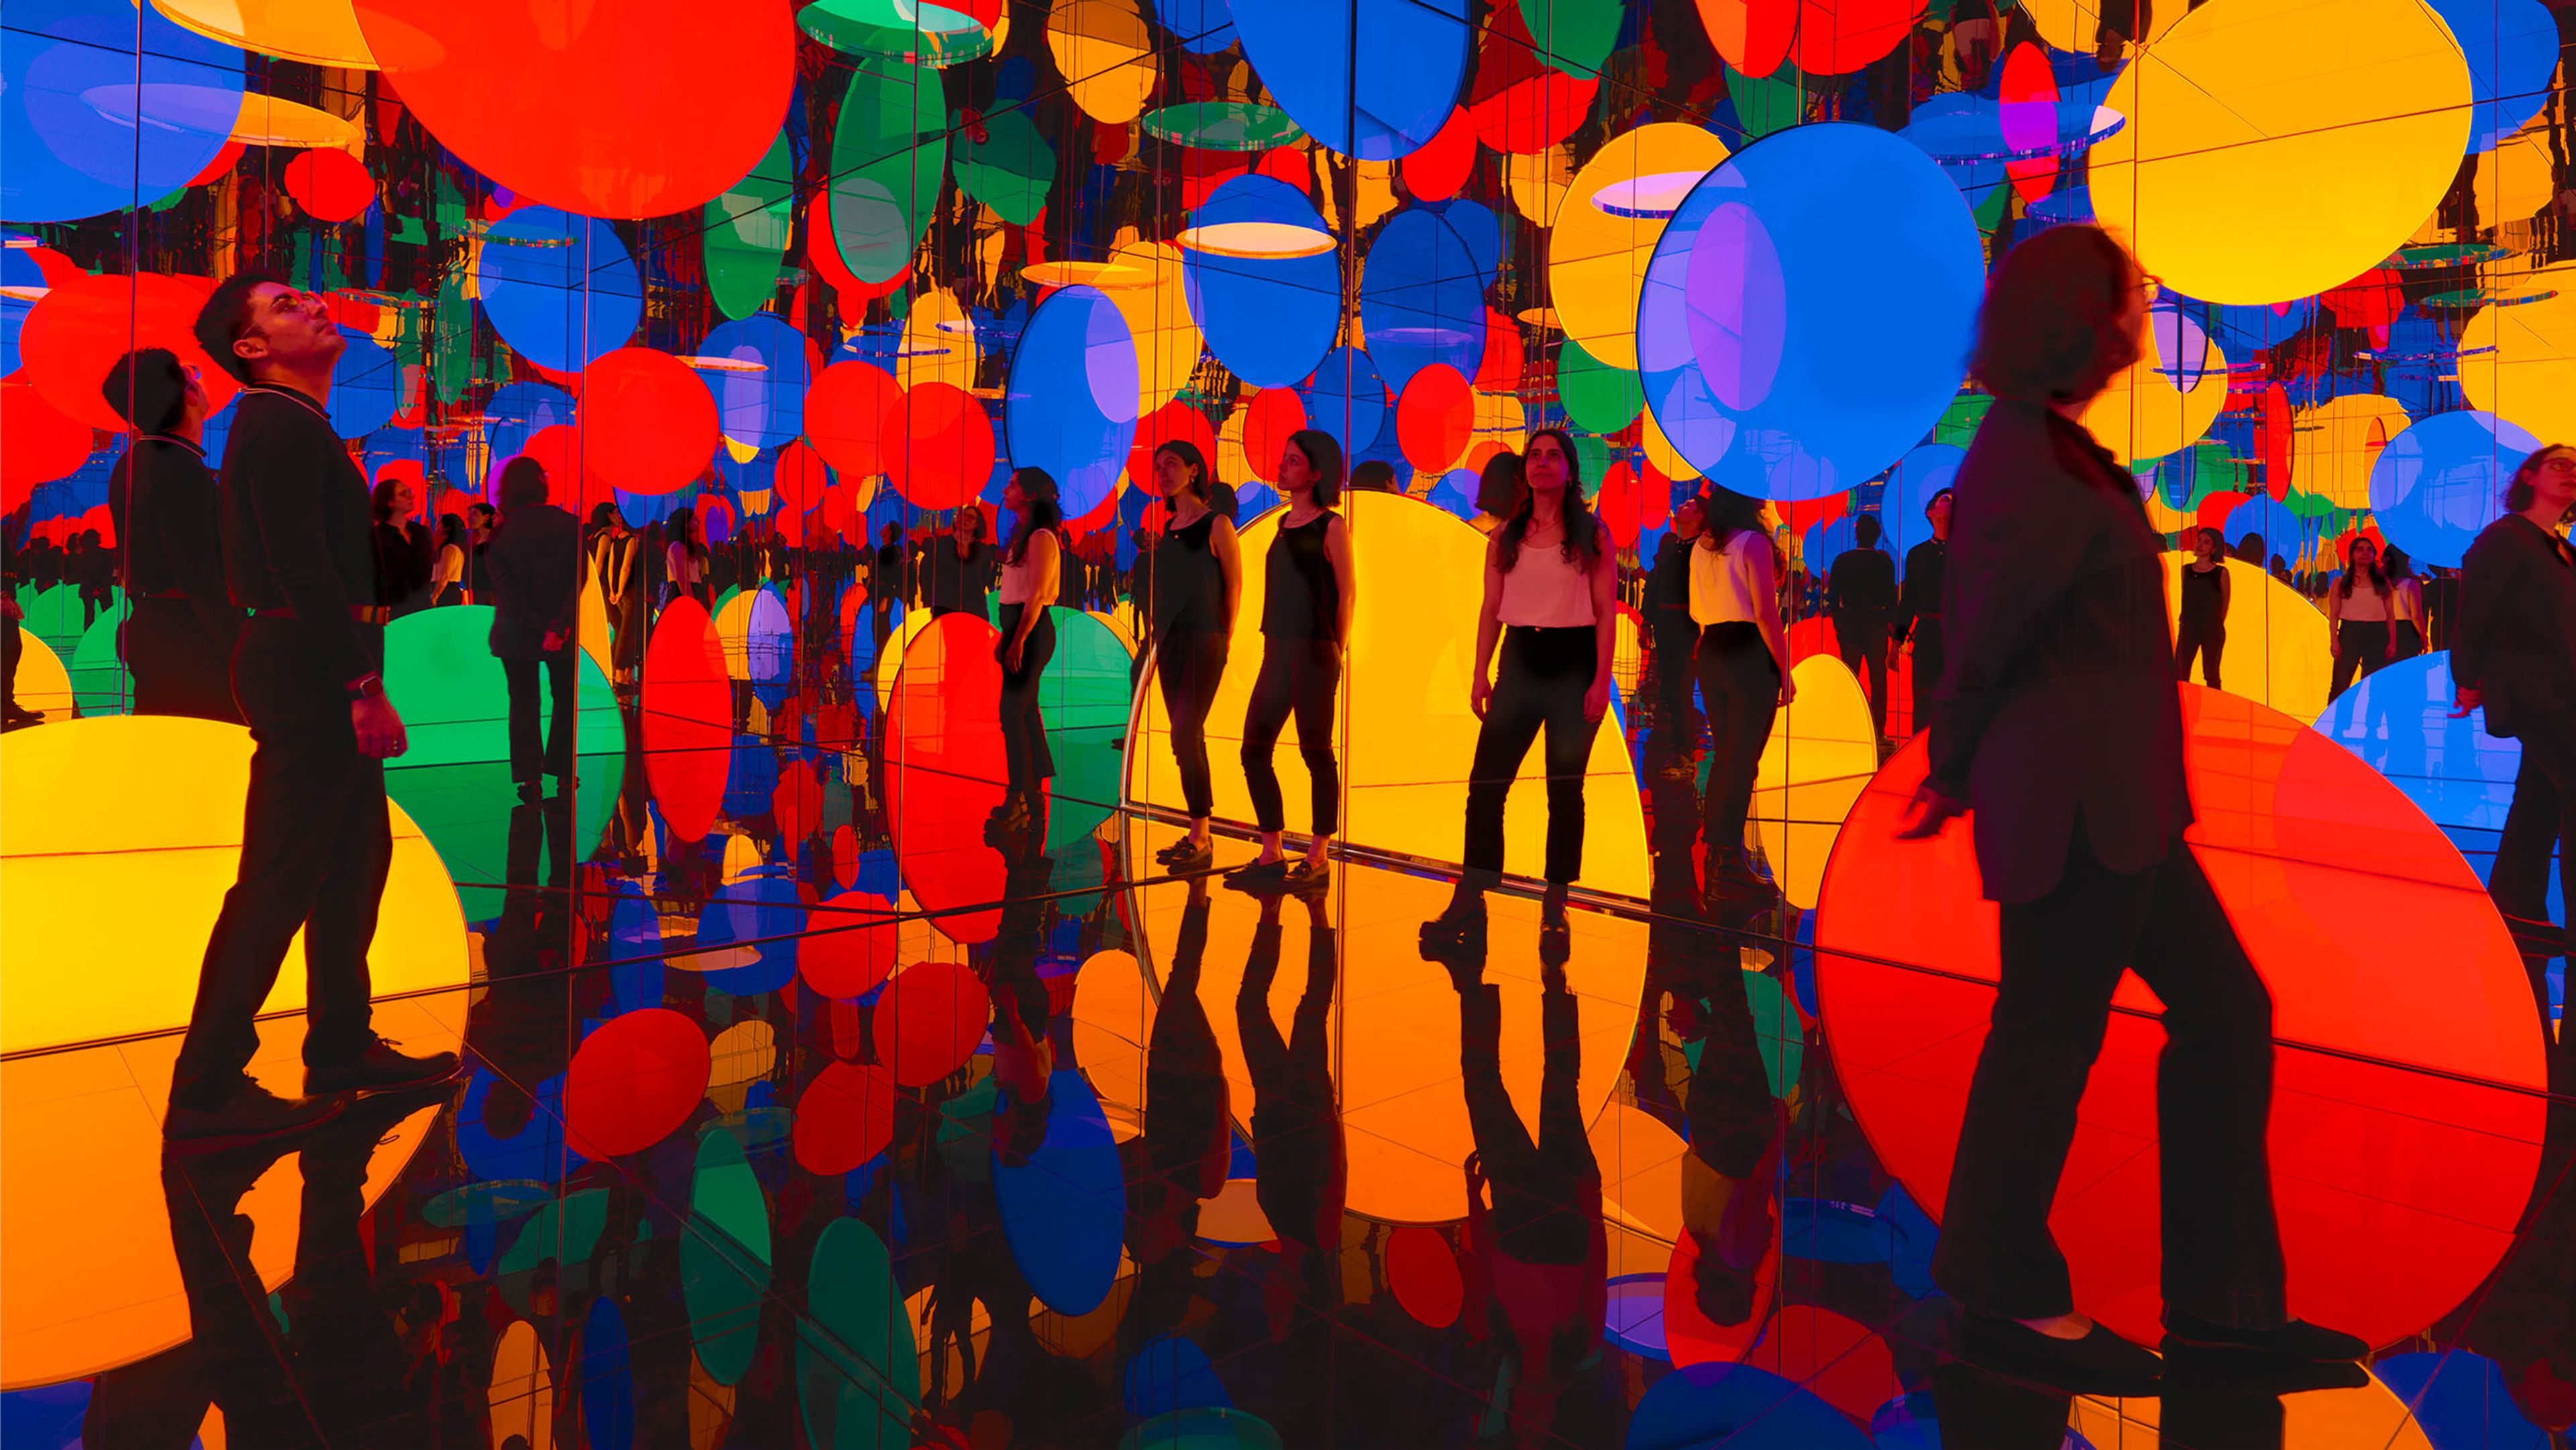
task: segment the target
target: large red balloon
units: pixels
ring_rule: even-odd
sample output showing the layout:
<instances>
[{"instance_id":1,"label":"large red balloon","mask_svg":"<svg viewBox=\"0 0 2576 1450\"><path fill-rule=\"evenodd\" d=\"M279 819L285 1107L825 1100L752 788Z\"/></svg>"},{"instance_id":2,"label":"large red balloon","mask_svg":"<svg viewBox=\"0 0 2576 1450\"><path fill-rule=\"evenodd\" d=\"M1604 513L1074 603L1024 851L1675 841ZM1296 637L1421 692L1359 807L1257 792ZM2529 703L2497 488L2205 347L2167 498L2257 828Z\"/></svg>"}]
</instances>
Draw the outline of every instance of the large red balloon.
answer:
<instances>
[{"instance_id":1,"label":"large red balloon","mask_svg":"<svg viewBox=\"0 0 2576 1450\"><path fill-rule=\"evenodd\" d=\"M94 428L122 432L128 425L102 395L102 385L115 362L136 347L163 347L175 353L183 364L196 367L212 408L219 410L238 392L237 383L202 351L192 331L207 294L186 280L152 273L80 275L56 283L27 311L20 337L21 367L16 376L31 384L59 413Z\"/></svg>"},{"instance_id":2,"label":"large red balloon","mask_svg":"<svg viewBox=\"0 0 2576 1450\"><path fill-rule=\"evenodd\" d=\"M657 495L674 492L696 480L708 468L719 439L718 412L711 392L693 370L672 355L649 348L628 347L605 353L583 370L580 409L585 468L592 479L632 494Z\"/></svg>"},{"instance_id":3,"label":"large red balloon","mask_svg":"<svg viewBox=\"0 0 2576 1450\"><path fill-rule=\"evenodd\" d=\"M680 1129L707 1091L711 1065L710 1047L700 1027L686 1015L664 1008L648 1008L621 1014L592 1031L575 1052L566 1077L563 1099L568 1147L585 1158L599 1160L644 1150Z\"/></svg>"},{"instance_id":4,"label":"large red balloon","mask_svg":"<svg viewBox=\"0 0 2576 1450\"><path fill-rule=\"evenodd\" d=\"M652 632L645 657L642 724L648 781L667 828L685 842L703 839L716 820L727 781L731 756L732 686L723 649L711 618L697 600L681 595L665 607Z\"/></svg>"},{"instance_id":5,"label":"large red balloon","mask_svg":"<svg viewBox=\"0 0 2576 1450\"><path fill-rule=\"evenodd\" d=\"M993 472L997 450L990 420L982 403L960 387L940 382L924 382L909 388L889 413L885 432L888 476L905 500L921 510L937 511L956 508L978 496Z\"/></svg>"},{"instance_id":6,"label":"large red balloon","mask_svg":"<svg viewBox=\"0 0 2576 1450\"><path fill-rule=\"evenodd\" d=\"M689 210L713 199L752 170L778 134L792 88L797 33L787 4L704 4L699 0L629 0L592 4L531 4L524 0L359 0L357 14L368 45L400 98L445 148L520 197L591 217L644 218Z\"/></svg>"},{"instance_id":7,"label":"large red balloon","mask_svg":"<svg viewBox=\"0 0 2576 1450\"><path fill-rule=\"evenodd\" d=\"M31 383L14 376L0 382L0 513L14 512L38 486L64 478L82 467L92 451L93 433L89 425L65 415L45 400Z\"/></svg>"},{"instance_id":8,"label":"large red balloon","mask_svg":"<svg viewBox=\"0 0 2576 1450\"><path fill-rule=\"evenodd\" d=\"M2542 1033L2520 958L2477 877L2446 838L2399 789L2340 746L2286 716L2244 699L2186 684L2182 689L2196 821L2186 836L2274 999L2276 1086L2268 1138L2292 1312L2384 1344L2420 1330L2464 1300L2505 1252L2536 1171L2545 1105ZM1945 1201L1964 1100L1995 996L1997 908L1981 899L1968 820L1923 843L1893 839L1901 811L1925 773L1925 737L1917 736L1872 781L1841 829L1822 885L1818 948L1821 1015L1855 1114L1880 1156L1918 1202L1937 1212ZM2130 1337L2153 1339L2160 1318L2156 1072L2162 1005L2134 978L2122 981L2051 1221L2071 1266L2077 1306Z\"/></svg>"},{"instance_id":9,"label":"large red balloon","mask_svg":"<svg viewBox=\"0 0 2576 1450\"><path fill-rule=\"evenodd\" d=\"M833 363L813 379L804 399L805 436L828 464L850 479L863 480L885 473L889 418L903 393L893 376L871 364L853 360Z\"/></svg>"}]
</instances>

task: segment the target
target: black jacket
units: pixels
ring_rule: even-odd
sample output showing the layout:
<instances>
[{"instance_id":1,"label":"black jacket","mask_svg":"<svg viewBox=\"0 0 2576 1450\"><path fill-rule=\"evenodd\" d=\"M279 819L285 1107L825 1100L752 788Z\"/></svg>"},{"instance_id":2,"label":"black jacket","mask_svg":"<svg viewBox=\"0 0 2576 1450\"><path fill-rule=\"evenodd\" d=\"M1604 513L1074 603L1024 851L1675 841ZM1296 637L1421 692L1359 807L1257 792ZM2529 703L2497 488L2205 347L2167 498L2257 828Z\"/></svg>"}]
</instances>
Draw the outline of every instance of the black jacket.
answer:
<instances>
[{"instance_id":1,"label":"black jacket","mask_svg":"<svg viewBox=\"0 0 2576 1450\"><path fill-rule=\"evenodd\" d=\"M1874 624L1883 628L1891 619L1899 603L1894 561L1878 548L1853 548L1834 558L1829 571L1827 610L1838 620L1847 619L1864 626Z\"/></svg>"},{"instance_id":2,"label":"black jacket","mask_svg":"<svg viewBox=\"0 0 2576 1450\"><path fill-rule=\"evenodd\" d=\"M2519 514L2509 514L2486 527L2467 551L2461 567L2458 616L2448 638L2454 683L2482 691L2487 733L2502 737L2517 737L2543 714L2576 710L2576 572L2563 541Z\"/></svg>"},{"instance_id":3,"label":"black jacket","mask_svg":"<svg viewBox=\"0 0 2576 1450\"><path fill-rule=\"evenodd\" d=\"M2192 818L2160 551L2131 476L2078 425L2039 405L2004 401L1989 410L1958 473L1944 604L1948 657L1930 730L1931 777L1938 788L1969 803L1985 896L2000 902L2034 901L2057 886L2078 819L2095 856L2113 872L2136 873L2163 860Z\"/></svg>"},{"instance_id":4,"label":"black jacket","mask_svg":"<svg viewBox=\"0 0 2576 1450\"><path fill-rule=\"evenodd\" d=\"M228 595L218 527L218 484L200 449L182 440L138 436L112 472L108 487L111 516L119 521L123 542L124 584L130 596L181 595L220 658L228 659L243 617Z\"/></svg>"},{"instance_id":5,"label":"black jacket","mask_svg":"<svg viewBox=\"0 0 2576 1450\"><path fill-rule=\"evenodd\" d=\"M219 530L229 591L235 603L256 610L291 609L332 681L351 683L379 670L382 632L356 622L351 607L376 605L379 597L369 491L364 477L318 403L289 388L261 383L243 391L228 438L220 477Z\"/></svg>"},{"instance_id":6,"label":"black jacket","mask_svg":"<svg viewBox=\"0 0 2576 1450\"><path fill-rule=\"evenodd\" d=\"M515 509L495 530L482 555L483 580L495 610L488 643L495 659L534 660L545 657L544 636L550 631L560 631L567 647L573 638L583 574L579 521L570 513L550 503Z\"/></svg>"},{"instance_id":7,"label":"black jacket","mask_svg":"<svg viewBox=\"0 0 2576 1450\"><path fill-rule=\"evenodd\" d=\"M1938 538L1924 540L1908 551L1905 562L1896 627L1899 637L1910 637L1919 622L1940 619L1948 558L1948 543Z\"/></svg>"}]
</instances>

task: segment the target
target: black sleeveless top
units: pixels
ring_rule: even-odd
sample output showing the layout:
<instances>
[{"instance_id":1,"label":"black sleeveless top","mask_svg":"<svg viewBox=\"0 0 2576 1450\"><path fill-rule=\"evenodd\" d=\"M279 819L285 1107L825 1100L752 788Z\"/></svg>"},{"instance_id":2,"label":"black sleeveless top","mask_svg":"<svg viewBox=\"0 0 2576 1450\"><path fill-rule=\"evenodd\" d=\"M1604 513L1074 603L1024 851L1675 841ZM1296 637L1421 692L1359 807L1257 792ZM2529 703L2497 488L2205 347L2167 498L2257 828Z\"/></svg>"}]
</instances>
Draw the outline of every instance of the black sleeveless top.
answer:
<instances>
[{"instance_id":1,"label":"black sleeveless top","mask_svg":"<svg viewBox=\"0 0 2576 1450\"><path fill-rule=\"evenodd\" d=\"M1321 640L1337 640L1341 586L1326 548L1329 527L1336 515L1327 509L1305 525L1282 524L1267 554L1265 579L1266 589L1262 633L1272 637Z\"/></svg>"},{"instance_id":2,"label":"black sleeveless top","mask_svg":"<svg viewBox=\"0 0 2576 1450\"><path fill-rule=\"evenodd\" d=\"M1216 516L1212 511L1187 527L1168 528L1149 559L1154 623L1158 635L1176 632L1219 632L1223 625L1223 572L1209 545Z\"/></svg>"},{"instance_id":3,"label":"black sleeveless top","mask_svg":"<svg viewBox=\"0 0 2576 1450\"><path fill-rule=\"evenodd\" d=\"M2181 621L2186 624L2207 625L2220 623L2223 619L2220 593L2224 576L2224 564L2205 572L2197 570L2187 563L2183 566L2180 611Z\"/></svg>"}]
</instances>

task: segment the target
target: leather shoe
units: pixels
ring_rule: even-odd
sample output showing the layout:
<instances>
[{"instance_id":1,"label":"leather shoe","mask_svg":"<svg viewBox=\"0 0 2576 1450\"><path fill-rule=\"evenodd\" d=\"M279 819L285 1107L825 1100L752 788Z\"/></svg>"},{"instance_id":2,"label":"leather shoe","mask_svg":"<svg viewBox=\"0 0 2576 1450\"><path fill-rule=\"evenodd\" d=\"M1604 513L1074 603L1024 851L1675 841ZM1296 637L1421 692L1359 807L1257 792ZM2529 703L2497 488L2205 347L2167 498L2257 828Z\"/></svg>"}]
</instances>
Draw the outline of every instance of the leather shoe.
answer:
<instances>
[{"instance_id":1,"label":"leather shoe","mask_svg":"<svg viewBox=\"0 0 2576 1450\"><path fill-rule=\"evenodd\" d=\"M2165 1344L2200 1351L2258 1355L2291 1362L2324 1363L2358 1361L2368 1354L2370 1346L2357 1337L2295 1319L2276 1328L2256 1330L2221 1325L2181 1313L2167 1313Z\"/></svg>"},{"instance_id":2,"label":"leather shoe","mask_svg":"<svg viewBox=\"0 0 2576 1450\"><path fill-rule=\"evenodd\" d=\"M306 1086L309 1093L348 1092L373 1092L414 1087L450 1080L460 1071L460 1058L453 1051L414 1056L400 1052L390 1040L378 1036L357 1057L334 1063L306 1065Z\"/></svg>"},{"instance_id":3,"label":"leather shoe","mask_svg":"<svg viewBox=\"0 0 2576 1450\"><path fill-rule=\"evenodd\" d=\"M2066 1340L2043 1334L2012 1319L1971 1312L1961 1328L1967 1358L1988 1368L2076 1393L2127 1397L2154 1394L2162 1373L2162 1363L2155 1354L2096 1323L2081 1339Z\"/></svg>"},{"instance_id":4,"label":"leather shoe","mask_svg":"<svg viewBox=\"0 0 2576 1450\"><path fill-rule=\"evenodd\" d=\"M166 1150L177 1155L211 1154L303 1134L340 1114L346 1101L338 1095L287 1098L279 1096L245 1075L221 1103L209 1108L191 1108L174 1103L169 1106L162 1126Z\"/></svg>"}]
</instances>

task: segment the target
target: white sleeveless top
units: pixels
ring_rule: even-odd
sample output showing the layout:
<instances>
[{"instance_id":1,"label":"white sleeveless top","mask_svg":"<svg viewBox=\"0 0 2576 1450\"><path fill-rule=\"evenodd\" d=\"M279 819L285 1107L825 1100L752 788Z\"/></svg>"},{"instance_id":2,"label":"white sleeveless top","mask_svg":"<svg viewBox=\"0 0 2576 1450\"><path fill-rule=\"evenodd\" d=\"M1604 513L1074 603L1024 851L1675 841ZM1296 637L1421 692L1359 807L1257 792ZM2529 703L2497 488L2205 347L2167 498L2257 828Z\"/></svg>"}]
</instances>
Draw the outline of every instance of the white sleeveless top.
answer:
<instances>
[{"instance_id":1,"label":"white sleeveless top","mask_svg":"<svg viewBox=\"0 0 2576 1450\"><path fill-rule=\"evenodd\" d=\"M1769 550L1771 541L1757 530L1743 529L1732 534L1721 548L1714 550L1694 545L1689 556L1689 612L1694 622L1704 626L1730 622L1758 621L1754 549Z\"/></svg>"},{"instance_id":2,"label":"white sleeveless top","mask_svg":"<svg viewBox=\"0 0 2576 1450\"><path fill-rule=\"evenodd\" d=\"M1033 586L1034 569L1024 552L1021 561L1015 564L1005 561L1000 571L999 602L1003 604L1023 604L1029 601Z\"/></svg>"},{"instance_id":3,"label":"white sleeveless top","mask_svg":"<svg viewBox=\"0 0 2576 1450\"><path fill-rule=\"evenodd\" d=\"M1575 561L1567 560L1558 546L1534 548L1523 545L1512 568L1503 573L1498 609L1498 620L1506 626L1551 628L1590 627L1596 623L1590 579Z\"/></svg>"}]
</instances>

